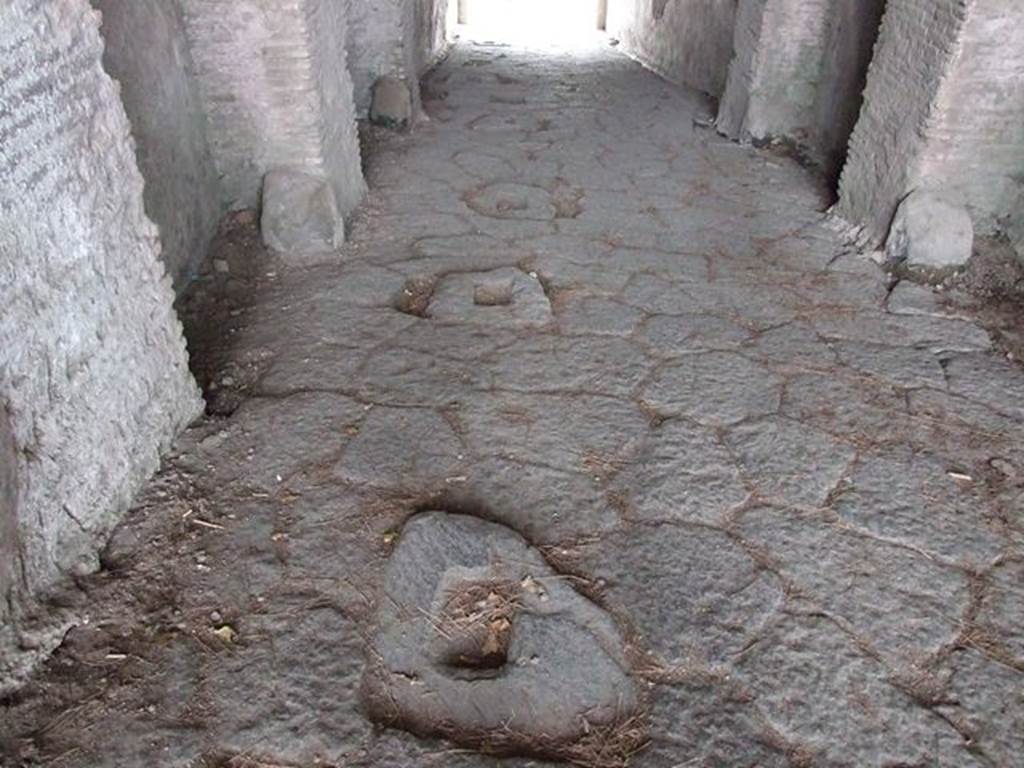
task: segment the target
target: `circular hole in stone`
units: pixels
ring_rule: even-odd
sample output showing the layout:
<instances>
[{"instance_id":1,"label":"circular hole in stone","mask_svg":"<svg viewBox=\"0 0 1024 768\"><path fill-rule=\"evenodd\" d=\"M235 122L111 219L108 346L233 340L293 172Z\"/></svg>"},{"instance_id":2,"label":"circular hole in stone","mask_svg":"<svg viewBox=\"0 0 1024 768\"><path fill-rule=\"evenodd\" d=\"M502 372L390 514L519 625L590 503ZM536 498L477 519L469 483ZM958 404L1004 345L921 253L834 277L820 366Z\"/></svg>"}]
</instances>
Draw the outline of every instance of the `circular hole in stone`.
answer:
<instances>
[{"instance_id":1,"label":"circular hole in stone","mask_svg":"<svg viewBox=\"0 0 1024 768\"><path fill-rule=\"evenodd\" d=\"M439 627L442 663L449 667L462 670L497 671L508 663L508 653L514 625L515 616L519 603L519 585L508 581L486 580L461 582L449 588Z\"/></svg>"}]
</instances>

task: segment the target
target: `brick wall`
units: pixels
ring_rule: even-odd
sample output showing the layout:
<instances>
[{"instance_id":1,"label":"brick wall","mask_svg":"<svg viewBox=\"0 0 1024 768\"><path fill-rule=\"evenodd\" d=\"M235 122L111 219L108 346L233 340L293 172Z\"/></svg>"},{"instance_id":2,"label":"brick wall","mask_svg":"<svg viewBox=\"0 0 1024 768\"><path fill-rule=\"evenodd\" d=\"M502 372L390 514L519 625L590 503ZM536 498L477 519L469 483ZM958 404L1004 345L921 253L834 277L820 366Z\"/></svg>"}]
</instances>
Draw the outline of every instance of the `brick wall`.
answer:
<instances>
[{"instance_id":1,"label":"brick wall","mask_svg":"<svg viewBox=\"0 0 1024 768\"><path fill-rule=\"evenodd\" d=\"M208 137L226 202L232 208L259 207L264 174L275 167L292 167L326 177L334 188L341 211L347 214L355 208L364 192L349 75L346 66L346 4L337 0L183 0L186 27L208 122Z\"/></svg>"}]
</instances>

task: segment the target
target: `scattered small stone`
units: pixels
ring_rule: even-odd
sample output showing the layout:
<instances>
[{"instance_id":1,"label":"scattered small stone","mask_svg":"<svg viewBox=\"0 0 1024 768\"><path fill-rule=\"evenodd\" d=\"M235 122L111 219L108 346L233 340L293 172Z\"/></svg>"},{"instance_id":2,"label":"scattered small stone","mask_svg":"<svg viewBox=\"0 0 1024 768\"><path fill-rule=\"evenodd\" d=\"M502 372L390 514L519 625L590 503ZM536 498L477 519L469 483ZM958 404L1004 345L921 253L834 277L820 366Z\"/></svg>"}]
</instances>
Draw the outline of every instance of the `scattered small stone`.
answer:
<instances>
[{"instance_id":1,"label":"scattered small stone","mask_svg":"<svg viewBox=\"0 0 1024 768\"><path fill-rule=\"evenodd\" d=\"M990 466L1004 476L1008 478L1016 477L1017 471L1014 465L1010 462L1000 457L994 457L989 462Z\"/></svg>"},{"instance_id":2,"label":"scattered small stone","mask_svg":"<svg viewBox=\"0 0 1024 768\"><path fill-rule=\"evenodd\" d=\"M215 270L219 273L230 273L230 265L226 260L222 259L214 259L213 263Z\"/></svg>"},{"instance_id":3,"label":"scattered small stone","mask_svg":"<svg viewBox=\"0 0 1024 768\"><path fill-rule=\"evenodd\" d=\"M235 642L238 636L237 631L229 625L223 625L213 630L213 634L224 642L229 644Z\"/></svg>"}]
</instances>

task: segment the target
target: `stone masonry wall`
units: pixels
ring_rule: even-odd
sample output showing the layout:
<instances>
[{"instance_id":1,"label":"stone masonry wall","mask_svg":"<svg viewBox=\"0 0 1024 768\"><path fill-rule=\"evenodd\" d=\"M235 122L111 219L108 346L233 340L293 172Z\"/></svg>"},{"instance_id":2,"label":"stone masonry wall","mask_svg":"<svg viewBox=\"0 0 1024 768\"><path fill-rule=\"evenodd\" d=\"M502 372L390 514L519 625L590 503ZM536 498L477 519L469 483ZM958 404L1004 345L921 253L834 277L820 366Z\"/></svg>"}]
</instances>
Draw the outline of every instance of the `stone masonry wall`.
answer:
<instances>
[{"instance_id":1,"label":"stone masonry wall","mask_svg":"<svg viewBox=\"0 0 1024 768\"><path fill-rule=\"evenodd\" d=\"M354 98L357 112L361 117L368 114L372 98L372 88L378 78L384 76L407 77L410 73L404 50L402 29L404 8L409 0L345 0L349 22L349 39L348 64L354 87Z\"/></svg>"},{"instance_id":2,"label":"stone masonry wall","mask_svg":"<svg viewBox=\"0 0 1024 768\"><path fill-rule=\"evenodd\" d=\"M1024 223L1024 97L1024 3L999 0L975 0L967 4L967 13L950 70L941 82L928 126L927 140L910 182L911 186L942 189L962 200L971 214L977 231L988 234L998 230L1015 229Z\"/></svg>"},{"instance_id":3,"label":"stone masonry wall","mask_svg":"<svg viewBox=\"0 0 1024 768\"><path fill-rule=\"evenodd\" d=\"M830 173L837 171L860 109L860 99L885 0L754 0L741 4L734 37L734 56L717 124L722 133L737 138L785 138L797 143Z\"/></svg>"},{"instance_id":4,"label":"stone masonry wall","mask_svg":"<svg viewBox=\"0 0 1024 768\"><path fill-rule=\"evenodd\" d=\"M447 49L449 28L450 8L454 6L457 0L417 0L414 4L415 12L413 26L413 36L417 76L422 76L426 70L435 65Z\"/></svg>"},{"instance_id":5,"label":"stone masonry wall","mask_svg":"<svg viewBox=\"0 0 1024 768\"><path fill-rule=\"evenodd\" d=\"M206 136L206 126L178 2L162 0L93 0L93 5L102 12L101 32L105 42L104 65L108 73L120 83L122 100L132 125L138 162L146 182L144 196L147 214L160 226L164 263L180 291L203 261L222 214L218 182Z\"/></svg>"},{"instance_id":6,"label":"stone masonry wall","mask_svg":"<svg viewBox=\"0 0 1024 768\"><path fill-rule=\"evenodd\" d=\"M0 495L0 524L5 540L0 552L17 560L0 577L0 684L13 685L27 660L48 652L60 638L58 626L32 633L22 621L32 602L69 574L93 570L98 550L144 480L158 467L160 450L201 410L201 400L188 370L181 328L172 308L173 292L160 259L158 232L143 210L143 180L137 166L129 124L115 85L103 69L98 15L85 0L9 0L0 6L0 373L0 456L3 491ZM17 530L13 546L6 538Z\"/></svg>"},{"instance_id":7,"label":"stone masonry wall","mask_svg":"<svg viewBox=\"0 0 1024 768\"><path fill-rule=\"evenodd\" d=\"M400 77L414 86L426 69L433 65L447 45L449 0L346 0L349 20L349 41L348 62L354 86L354 96L357 112L362 118L368 114L372 98L373 85L380 76ZM419 90L415 86L412 90L415 111L420 109Z\"/></svg>"},{"instance_id":8,"label":"stone masonry wall","mask_svg":"<svg viewBox=\"0 0 1024 768\"><path fill-rule=\"evenodd\" d=\"M841 181L838 215L862 229L865 241L876 244L884 239L899 202L914 189L936 189L966 205L979 232L1017 231L1024 220L1024 197L1020 184L1024 167L1024 5L997 0L890 0L874 62L870 69L864 109L851 141L850 156Z\"/></svg>"},{"instance_id":9,"label":"stone masonry wall","mask_svg":"<svg viewBox=\"0 0 1024 768\"><path fill-rule=\"evenodd\" d=\"M208 123L208 134L216 168L220 176L225 203L232 208L259 207L264 174L277 167L290 167L327 178L333 187L342 213L347 215L360 203L364 190L350 79L346 65L346 41L348 34L345 3L338 0L183 0L186 26Z\"/></svg>"},{"instance_id":10,"label":"stone masonry wall","mask_svg":"<svg viewBox=\"0 0 1024 768\"><path fill-rule=\"evenodd\" d=\"M838 215L859 228L864 243L877 244L885 239L898 204L914 186L928 141L940 85L953 66L967 12L968 0L889 0L869 72L861 115L851 137L847 161L840 180Z\"/></svg>"},{"instance_id":11,"label":"stone masonry wall","mask_svg":"<svg viewBox=\"0 0 1024 768\"><path fill-rule=\"evenodd\" d=\"M606 25L608 34L620 40L625 50L647 66L670 80L683 83L718 97L723 93L733 49L733 38L737 5L736 0L609 0Z\"/></svg>"},{"instance_id":12,"label":"stone masonry wall","mask_svg":"<svg viewBox=\"0 0 1024 768\"><path fill-rule=\"evenodd\" d=\"M845 161L849 140L860 114L869 66L873 56L887 0L833 0L827 32L827 39L811 122L811 152L829 174L837 178Z\"/></svg>"}]
</instances>

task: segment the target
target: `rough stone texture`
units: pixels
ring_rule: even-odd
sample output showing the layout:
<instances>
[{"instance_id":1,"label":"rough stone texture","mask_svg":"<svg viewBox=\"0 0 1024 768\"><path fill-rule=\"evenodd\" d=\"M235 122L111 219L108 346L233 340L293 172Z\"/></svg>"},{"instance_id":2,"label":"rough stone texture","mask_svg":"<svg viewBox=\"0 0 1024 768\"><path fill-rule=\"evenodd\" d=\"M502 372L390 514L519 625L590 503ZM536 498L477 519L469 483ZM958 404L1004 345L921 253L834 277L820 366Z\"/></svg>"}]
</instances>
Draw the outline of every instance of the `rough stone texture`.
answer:
<instances>
[{"instance_id":1,"label":"rough stone texture","mask_svg":"<svg viewBox=\"0 0 1024 768\"><path fill-rule=\"evenodd\" d=\"M861 94L884 6L884 0L758 0L740 4L734 36L734 56L717 122L718 129L735 138L784 138L797 143L830 174L839 172L849 137L860 112Z\"/></svg>"},{"instance_id":2,"label":"rough stone texture","mask_svg":"<svg viewBox=\"0 0 1024 768\"><path fill-rule=\"evenodd\" d=\"M329 179L342 215L348 216L360 202L365 192L352 97L352 84L346 67L347 23L345 4L328 0L183 0L186 28L196 67L214 161L221 180L225 204L233 208L258 208L265 173L279 167L291 168Z\"/></svg>"},{"instance_id":3,"label":"rough stone texture","mask_svg":"<svg viewBox=\"0 0 1024 768\"><path fill-rule=\"evenodd\" d=\"M579 564L600 586L604 603L618 615L627 616L640 644L654 654L658 664L702 666L723 664L753 643L784 602L780 581L772 574L760 568L754 559L737 541L721 530L701 525L660 525L652 527L628 527L581 548Z\"/></svg>"},{"instance_id":4,"label":"rough stone texture","mask_svg":"<svg viewBox=\"0 0 1024 768\"><path fill-rule=\"evenodd\" d=\"M336 253L344 241L344 222L339 212L332 186L324 179L293 170L277 169L269 172L265 178L262 198L261 229L264 244L282 254L288 263L308 263Z\"/></svg>"},{"instance_id":5,"label":"rough stone texture","mask_svg":"<svg viewBox=\"0 0 1024 768\"><path fill-rule=\"evenodd\" d=\"M947 768L985 765L964 748L964 739L954 728L919 705L911 696L887 682L885 666L865 653L833 623L821 615L794 616L775 626L767 636L737 661L738 675L774 727L791 739L798 740L806 761L813 765L844 766L925 764Z\"/></svg>"},{"instance_id":6,"label":"rough stone texture","mask_svg":"<svg viewBox=\"0 0 1024 768\"><path fill-rule=\"evenodd\" d=\"M637 768L693 766L928 766L1018 768L1024 451L1024 371L994 350L983 328L963 316L905 312L878 266L853 256L820 213L825 199L815 178L793 161L736 144L694 124L708 103L701 93L669 85L607 45L563 52L461 42L424 87L430 119L411 134L385 134L368 162L372 202L355 221L340 263L290 271L262 259L255 227L235 247L254 261L252 275L232 273L212 303L218 320L193 348L205 381L236 379L236 407L187 431L168 467L148 488L108 554L119 570L90 582L88 626L80 628L0 718L0 753L61 768L119 765L223 765L232 758L275 766L554 768L541 758L498 760L462 746L373 726L359 705L363 658L408 519L438 509L514 529L570 585L610 612L627 640L627 669L649 705L649 745L630 761ZM536 273L551 305L552 323L512 327L468 314L440 320L394 300L407 290L422 302L446 279L502 269Z\"/></svg>"},{"instance_id":7,"label":"rough stone texture","mask_svg":"<svg viewBox=\"0 0 1024 768\"><path fill-rule=\"evenodd\" d=\"M145 180L144 197L147 215L160 227L163 260L179 292L196 273L207 252L221 216L221 196L206 133L206 119L203 113L179 3L156 0L93 0L93 6L102 12L101 31L105 45L103 61L106 71L120 83L122 101L131 123L139 167Z\"/></svg>"},{"instance_id":8,"label":"rough stone texture","mask_svg":"<svg viewBox=\"0 0 1024 768\"><path fill-rule=\"evenodd\" d=\"M13 566L20 577L14 598L0 603L0 688L9 687L29 655L13 652L19 647L38 657L60 641L59 627L43 626L35 637L19 633L22 606L68 573L84 573L97 568L97 551L145 479L158 467L160 450L202 409L187 365L181 327L171 307L173 295L159 258L158 232L143 210L143 180L136 164L128 122L114 83L103 71L99 16L84 0L15 0L0 9L0 101L6 106L0 117L0 302L4 309L0 332L0 400L13 436L19 546ZM5 531L13 526L6 508L2 520Z\"/></svg>"},{"instance_id":9,"label":"rough stone texture","mask_svg":"<svg viewBox=\"0 0 1024 768\"><path fill-rule=\"evenodd\" d=\"M1015 50L1024 24L1024 7L992 0L898 0L888 4L866 89L864 110L851 139L849 159L841 180L838 214L862 229L865 241L877 243L883 240L899 203L911 190L931 188L965 200L977 230L986 235L1001 227L1014 230L1021 216L1019 175L1024 168L1024 88L1019 77L1020 57L1004 53Z\"/></svg>"},{"instance_id":10,"label":"rough stone texture","mask_svg":"<svg viewBox=\"0 0 1024 768\"><path fill-rule=\"evenodd\" d=\"M673 419L651 431L636 458L615 480L615 487L628 507L630 517L645 521L679 521L715 524L725 520L729 513L746 501L750 492L743 482L730 454L711 429L698 428L683 420Z\"/></svg>"},{"instance_id":11,"label":"rough stone texture","mask_svg":"<svg viewBox=\"0 0 1024 768\"><path fill-rule=\"evenodd\" d=\"M971 733L985 755L989 755L996 765L1012 765L1024 751L1024 699L1020 694L1020 668L1000 663L973 649L964 648L953 654L944 673L949 676L950 702L942 705L943 714L951 718L958 726ZM1018 696L1006 695L1007 691L1016 688Z\"/></svg>"},{"instance_id":12,"label":"rough stone texture","mask_svg":"<svg viewBox=\"0 0 1024 768\"><path fill-rule=\"evenodd\" d=\"M935 192L912 192L901 204L892 225L886 244L886 256L889 261L913 269L936 270L949 270L964 266L973 254L974 230L970 216L962 207Z\"/></svg>"},{"instance_id":13,"label":"rough stone texture","mask_svg":"<svg viewBox=\"0 0 1024 768\"><path fill-rule=\"evenodd\" d=\"M655 71L675 82L681 82L717 97L724 92L732 51L733 33L737 9L736 0L608 0L606 29L609 35L620 40L627 51Z\"/></svg>"},{"instance_id":14,"label":"rough stone texture","mask_svg":"<svg viewBox=\"0 0 1024 768\"><path fill-rule=\"evenodd\" d=\"M383 588L385 596L376 615L364 691L374 718L425 735L444 735L473 746L487 745L500 752L568 755L595 730L612 728L635 717L639 706L638 692L629 677L623 637L610 617L563 581L523 539L507 528L470 517L428 511L405 524L388 567Z\"/></svg>"}]
</instances>

